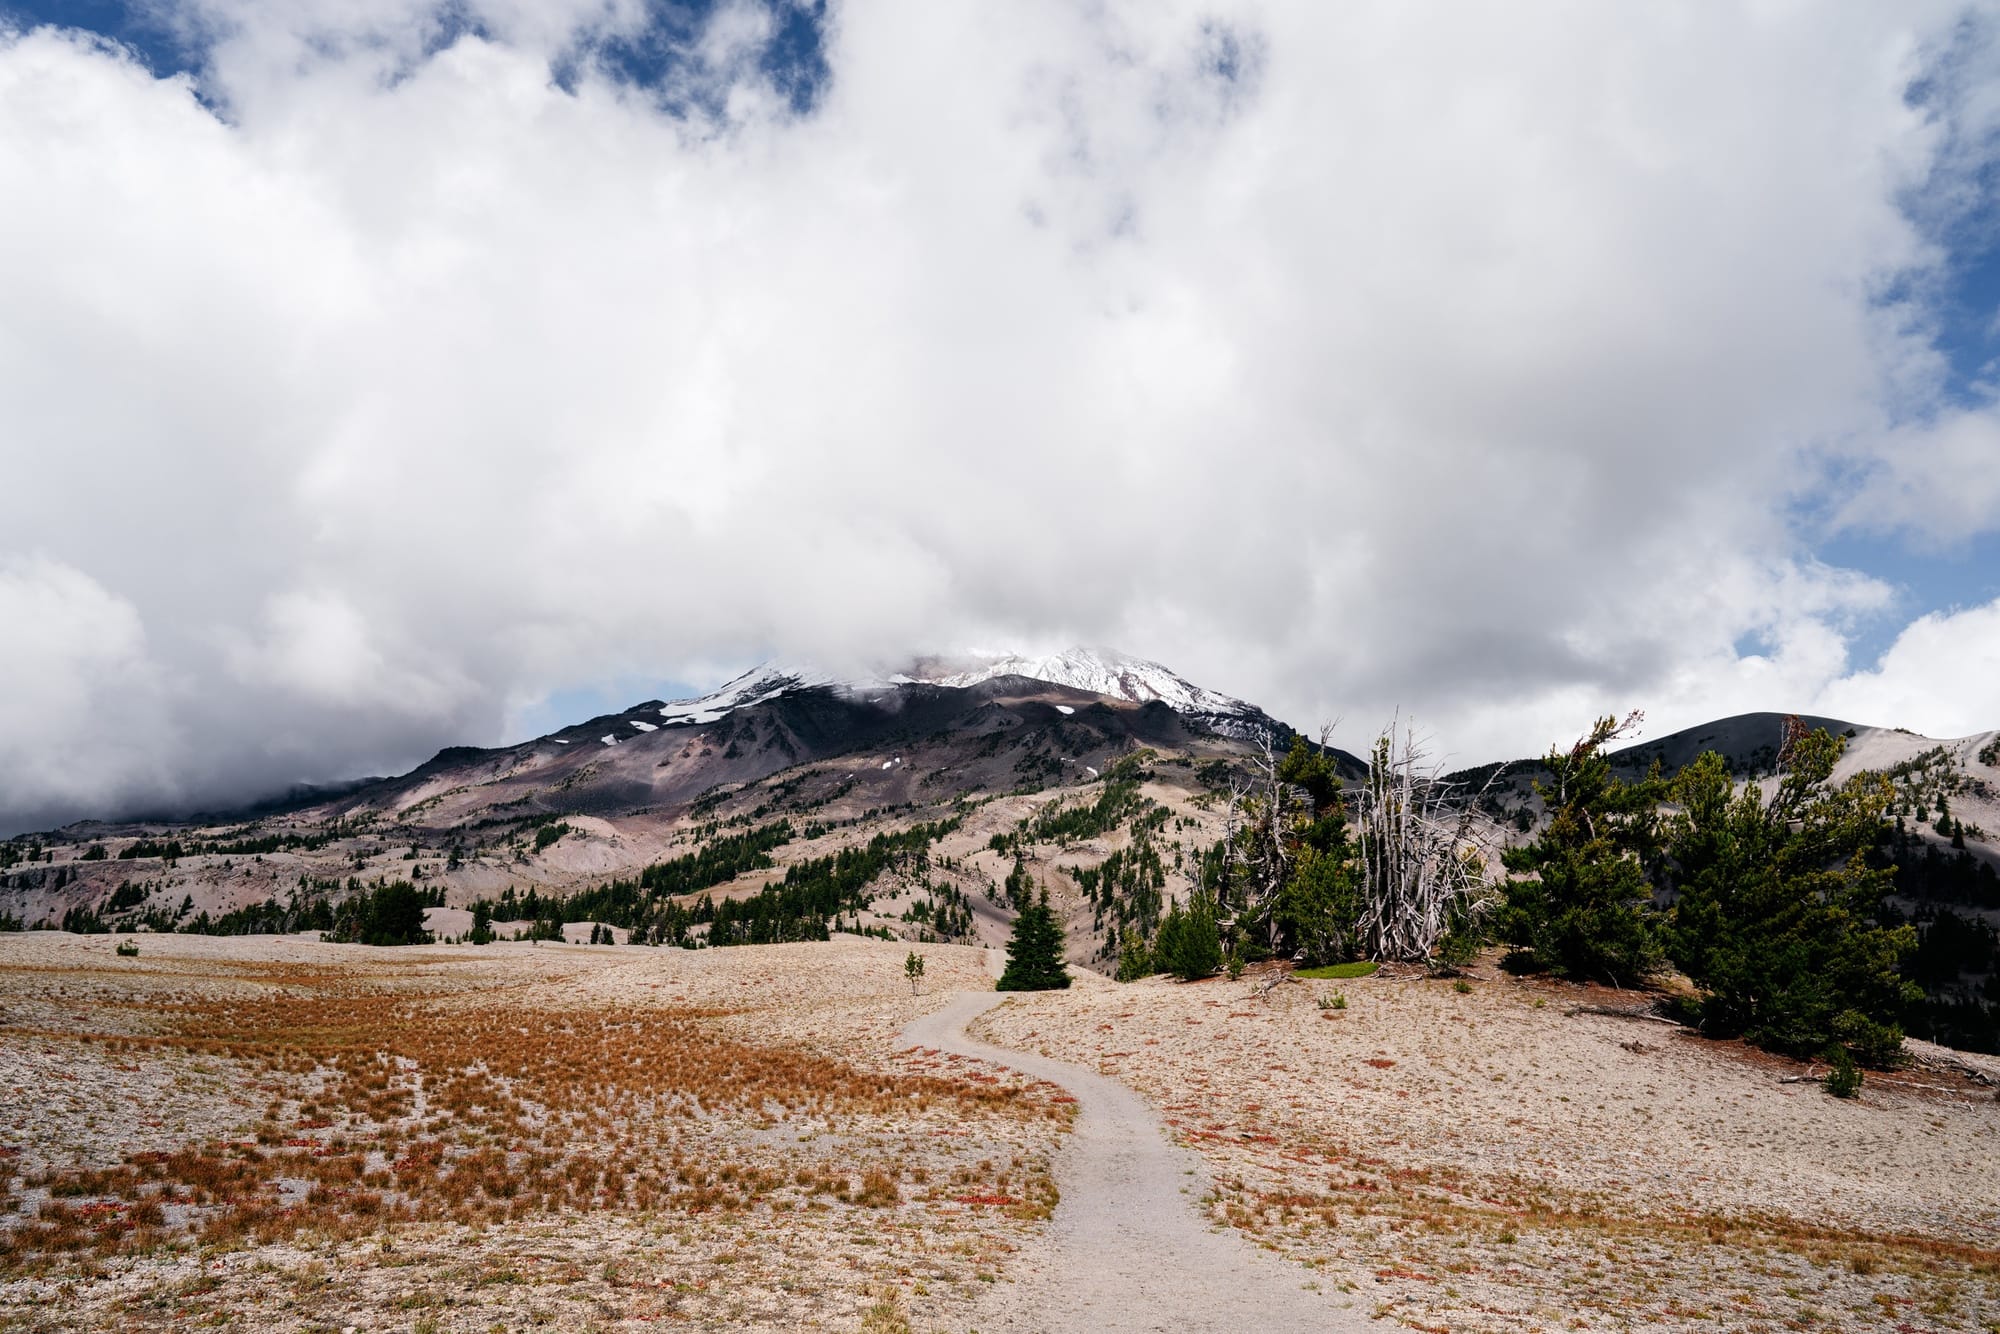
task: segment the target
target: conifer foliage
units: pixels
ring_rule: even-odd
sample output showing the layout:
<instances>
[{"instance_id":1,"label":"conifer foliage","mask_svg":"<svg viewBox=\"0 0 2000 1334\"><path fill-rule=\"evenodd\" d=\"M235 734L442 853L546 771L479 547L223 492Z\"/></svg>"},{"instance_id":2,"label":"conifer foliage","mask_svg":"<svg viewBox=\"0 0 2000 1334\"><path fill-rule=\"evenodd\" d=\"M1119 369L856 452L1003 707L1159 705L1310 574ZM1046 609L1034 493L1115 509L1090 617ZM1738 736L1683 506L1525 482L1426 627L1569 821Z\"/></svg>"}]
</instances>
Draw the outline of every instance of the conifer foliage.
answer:
<instances>
[{"instance_id":1,"label":"conifer foliage","mask_svg":"<svg viewBox=\"0 0 2000 1334\"><path fill-rule=\"evenodd\" d=\"M1655 811L1663 785L1657 777L1627 784L1615 776L1604 749L1641 720L1636 712L1623 721L1601 717L1590 732L1567 750L1554 749L1544 762L1552 778L1536 787L1551 814L1549 824L1534 841L1505 853L1506 866L1518 874L1506 884L1497 924L1501 938L1514 949L1503 962L1510 968L1629 986L1657 971L1661 958L1646 862L1654 844Z\"/></svg>"},{"instance_id":2,"label":"conifer foliage","mask_svg":"<svg viewBox=\"0 0 2000 1334\"><path fill-rule=\"evenodd\" d=\"M1185 907L1174 905L1160 926L1153 959L1160 969L1188 982L1198 981L1213 975L1223 962L1222 946L1218 930L1214 901L1204 892L1196 892Z\"/></svg>"},{"instance_id":3,"label":"conifer foliage","mask_svg":"<svg viewBox=\"0 0 2000 1334\"><path fill-rule=\"evenodd\" d=\"M1056 920L1045 887L1038 900L1032 900L1020 910L1008 948L1008 963L996 986L998 991L1029 991L1065 989L1072 983L1064 964L1065 940L1063 929Z\"/></svg>"},{"instance_id":4,"label":"conifer foliage","mask_svg":"<svg viewBox=\"0 0 2000 1334\"><path fill-rule=\"evenodd\" d=\"M1894 888L1893 870L1870 861L1893 793L1886 778L1867 773L1838 786L1829 782L1844 742L1824 731L1810 732L1794 718L1788 721L1775 792L1767 799L1757 784L1736 788L1720 756L1706 753L1676 776L1670 794L1679 811L1667 825L1665 877L1675 896L1665 935L1668 953L1700 988L1699 1019L1711 1036L1742 1036L1759 1046L1797 1056L1815 1056L1832 1047L1874 1067L1892 1062L1902 1044L1898 1016L1923 994L1899 970L1918 938L1910 925L1889 925L1884 899Z\"/></svg>"}]
</instances>

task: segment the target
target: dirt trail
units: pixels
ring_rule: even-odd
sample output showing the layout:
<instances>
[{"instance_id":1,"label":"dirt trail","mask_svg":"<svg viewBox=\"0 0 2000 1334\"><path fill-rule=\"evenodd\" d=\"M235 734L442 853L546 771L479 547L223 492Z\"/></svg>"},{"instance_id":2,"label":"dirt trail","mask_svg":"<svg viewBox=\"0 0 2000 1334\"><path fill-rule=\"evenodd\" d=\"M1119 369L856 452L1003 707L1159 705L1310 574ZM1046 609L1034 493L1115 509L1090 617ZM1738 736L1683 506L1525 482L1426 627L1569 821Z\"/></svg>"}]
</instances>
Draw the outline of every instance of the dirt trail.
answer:
<instances>
[{"instance_id":1,"label":"dirt trail","mask_svg":"<svg viewBox=\"0 0 2000 1334\"><path fill-rule=\"evenodd\" d=\"M904 1030L904 1043L1003 1064L1063 1087L1079 1100L1080 1115L1055 1167L1061 1200L1042 1243L1016 1258L1014 1282L998 1284L974 1323L979 1331L1124 1331L1373 1330L1383 1327L1353 1307L1353 1296L1305 1289L1313 1274L1256 1249L1233 1232L1212 1229L1197 1210L1208 1183L1199 1156L1171 1144L1150 1106L1122 1084L1066 1063L973 1041L963 1031L968 1022L1005 998L999 994L968 992Z\"/></svg>"}]
</instances>

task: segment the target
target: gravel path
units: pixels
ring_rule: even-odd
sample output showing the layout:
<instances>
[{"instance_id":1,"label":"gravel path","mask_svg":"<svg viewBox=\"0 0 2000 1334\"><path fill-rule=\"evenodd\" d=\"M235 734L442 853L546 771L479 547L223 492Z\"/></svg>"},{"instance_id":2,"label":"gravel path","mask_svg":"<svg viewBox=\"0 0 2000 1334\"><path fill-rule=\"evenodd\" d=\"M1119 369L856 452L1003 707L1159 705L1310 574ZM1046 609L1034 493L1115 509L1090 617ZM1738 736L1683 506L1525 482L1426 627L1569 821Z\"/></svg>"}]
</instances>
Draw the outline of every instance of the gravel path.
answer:
<instances>
[{"instance_id":1,"label":"gravel path","mask_svg":"<svg viewBox=\"0 0 2000 1334\"><path fill-rule=\"evenodd\" d=\"M973 1324L979 1331L1135 1331L1372 1330L1382 1327L1352 1307L1352 1296L1306 1289L1312 1273L1262 1252L1231 1231L1211 1228L1197 1209L1208 1184L1198 1155L1172 1145L1149 1105L1120 1083L1064 1063L971 1040L963 1029L968 1022L1005 998L997 993L968 992L904 1030L904 1043L1002 1064L1062 1086L1079 1100L1080 1114L1054 1169L1062 1198L1041 1244L1017 1257L1015 1283L998 1285Z\"/></svg>"}]
</instances>

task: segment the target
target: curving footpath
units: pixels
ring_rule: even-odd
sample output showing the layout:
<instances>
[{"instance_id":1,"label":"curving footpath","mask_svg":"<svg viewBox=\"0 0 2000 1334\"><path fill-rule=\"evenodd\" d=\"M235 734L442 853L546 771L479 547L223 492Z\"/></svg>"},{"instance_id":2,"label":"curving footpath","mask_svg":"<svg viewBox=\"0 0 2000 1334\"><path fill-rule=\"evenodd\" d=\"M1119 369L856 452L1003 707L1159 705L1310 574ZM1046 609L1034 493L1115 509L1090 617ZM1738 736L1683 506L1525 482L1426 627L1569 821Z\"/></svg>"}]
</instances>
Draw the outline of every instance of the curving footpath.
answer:
<instances>
[{"instance_id":1,"label":"curving footpath","mask_svg":"<svg viewBox=\"0 0 2000 1334\"><path fill-rule=\"evenodd\" d=\"M1374 1331L1380 1324L1341 1304L1352 1298L1304 1289L1312 1274L1254 1247L1232 1231L1212 1229L1197 1210L1208 1181L1198 1154L1172 1145L1149 1105L1122 1084L1072 1065L974 1041L963 1031L967 1023L1005 998L997 993L961 993L942 1009L907 1026L903 1043L1001 1064L1061 1086L1079 1101L1079 1115L1054 1167L1061 1198L1042 1244L1020 1254L1015 1283L998 1285L977 1314L979 1331L1174 1331L1178 1334L1253 1330Z\"/></svg>"}]
</instances>

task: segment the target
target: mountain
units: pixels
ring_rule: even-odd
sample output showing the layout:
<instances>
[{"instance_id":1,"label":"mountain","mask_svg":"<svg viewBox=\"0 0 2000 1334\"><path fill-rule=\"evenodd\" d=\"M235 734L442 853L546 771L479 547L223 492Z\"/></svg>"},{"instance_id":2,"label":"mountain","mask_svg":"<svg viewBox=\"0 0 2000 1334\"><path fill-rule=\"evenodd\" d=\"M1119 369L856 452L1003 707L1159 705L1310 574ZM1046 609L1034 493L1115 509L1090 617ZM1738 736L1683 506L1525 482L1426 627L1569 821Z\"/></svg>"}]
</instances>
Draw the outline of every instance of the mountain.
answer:
<instances>
[{"instance_id":1,"label":"mountain","mask_svg":"<svg viewBox=\"0 0 2000 1334\"><path fill-rule=\"evenodd\" d=\"M1141 703L1160 701L1181 714L1213 723L1241 723L1253 728L1268 720L1261 710L1238 699L1195 685L1160 664L1106 649L1077 647L1058 654L1036 657L1009 655L967 660L935 658L920 659L903 674L905 679L961 688L1008 675L1066 686L1106 697Z\"/></svg>"},{"instance_id":2,"label":"mountain","mask_svg":"<svg viewBox=\"0 0 2000 1334\"><path fill-rule=\"evenodd\" d=\"M295 924L294 895L338 901L356 883L410 879L457 911L488 899L505 912L643 882L650 912L660 884L692 890L666 898L695 903L704 895L753 903L770 883L818 874L820 861L918 837L925 855L873 871L864 896L843 889L849 927L1001 943L1012 919L1017 852L1063 913L1075 960L1104 962L1121 928L1175 891L1223 833L1227 788L1271 744L1289 746L1293 732L1248 702L1196 685L1159 664L1107 650L1081 648L1050 656L911 661L881 675L845 676L797 662L769 661L695 700L647 700L509 747L450 747L411 772L201 820L86 824L8 844L17 865L0 868L0 910L22 920L186 925L206 912L212 924ZM630 906L589 910L633 924ZM747 846L759 849L732 861L716 850ZM1362 771L1353 755L1335 754L1348 774Z\"/></svg>"},{"instance_id":3,"label":"mountain","mask_svg":"<svg viewBox=\"0 0 2000 1334\"><path fill-rule=\"evenodd\" d=\"M1785 733L1788 715L1772 712L1758 712L1727 717L1624 747L1611 754L1620 771L1635 775L1645 772L1656 759L1666 773L1674 773L1704 752L1713 750L1723 755L1732 772L1743 775L1768 772L1773 767ZM1850 750L1862 732L1876 733L1882 729L1862 728L1842 720L1801 714L1798 719L1809 729L1824 730L1850 739Z\"/></svg>"},{"instance_id":4,"label":"mountain","mask_svg":"<svg viewBox=\"0 0 2000 1334\"><path fill-rule=\"evenodd\" d=\"M737 710L772 701L792 691L829 690L848 697L875 696L893 691L893 685L885 680L840 678L811 667L771 661L755 667L704 696L695 699L674 701L656 709L665 724L696 725L712 723ZM632 721L631 726L646 728L644 721Z\"/></svg>"},{"instance_id":5,"label":"mountain","mask_svg":"<svg viewBox=\"0 0 2000 1334\"><path fill-rule=\"evenodd\" d=\"M963 689L1010 677L1069 688L1108 699L1138 704L1163 703L1180 715L1244 740L1284 729L1254 705L1188 681L1161 664L1108 649L1076 647L1057 654L1035 657L1012 655L917 658L896 671L878 676L838 676L813 666L775 660L763 663L700 698L670 702L657 710L666 723L706 724L750 705L771 701L789 692L823 689L851 699L876 699L913 684Z\"/></svg>"}]
</instances>

